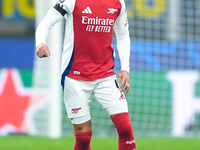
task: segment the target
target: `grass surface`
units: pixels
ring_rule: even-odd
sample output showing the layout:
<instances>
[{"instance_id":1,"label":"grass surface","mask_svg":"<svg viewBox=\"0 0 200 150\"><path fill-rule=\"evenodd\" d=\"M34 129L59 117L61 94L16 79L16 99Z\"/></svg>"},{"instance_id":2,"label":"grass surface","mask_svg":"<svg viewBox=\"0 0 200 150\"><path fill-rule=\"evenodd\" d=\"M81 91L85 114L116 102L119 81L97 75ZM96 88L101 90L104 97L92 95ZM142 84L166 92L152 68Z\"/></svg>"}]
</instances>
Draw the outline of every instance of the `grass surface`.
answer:
<instances>
[{"instance_id":1,"label":"grass surface","mask_svg":"<svg viewBox=\"0 0 200 150\"><path fill-rule=\"evenodd\" d=\"M73 150L74 142L74 137L63 137L59 139L51 139L43 137L18 136L8 136L6 137L0 137L0 150ZM179 138L181 139L173 138L136 138L137 146L137 150L200 150L200 139L191 139ZM117 138L113 137L101 138L97 137L93 137L92 140L91 144L92 150L117 150Z\"/></svg>"}]
</instances>

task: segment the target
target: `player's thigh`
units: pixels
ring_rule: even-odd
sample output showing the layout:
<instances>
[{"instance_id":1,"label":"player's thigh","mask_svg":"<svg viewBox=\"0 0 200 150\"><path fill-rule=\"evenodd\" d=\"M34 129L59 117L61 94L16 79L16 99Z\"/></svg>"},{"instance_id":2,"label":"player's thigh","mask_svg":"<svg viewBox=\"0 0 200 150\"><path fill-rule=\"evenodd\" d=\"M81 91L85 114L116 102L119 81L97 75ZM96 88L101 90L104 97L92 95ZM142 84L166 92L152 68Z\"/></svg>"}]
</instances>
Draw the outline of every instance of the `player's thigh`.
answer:
<instances>
[{"instance_id":1,"label":"player's thigh","mask_svg":"<svg viewBox=\"0 0 200 150\"><path fill-rule=\"evenodd\" d=\"M64 93L64 99L65 105L67 112L69 118L73 120L73 119L78 118L85 120L88 120L90 116L90 109L92 90L92 86L80 80L76 80L68 77L65 78ZM81 122L83 122L82 120ZM83 118L84 117L86 118Z\"/></svg>"},{"instance_id":2,"label":"player's thigh","mask_svg":"<svg viewBox=\"0 0 200 150\"><path fill-rule=\"evenodd\" d=\"M124 112L128 112L128 110L126 98L124 94L119 92L121 91L118 89L118 85L116 81L116 77L115 76L111 76L100 82L99 83L97 87L95 87L94 94L95 99L99 102L106 111L108 114L110 116L114 114L116 114Z\"/></svg>"}]
</instances>

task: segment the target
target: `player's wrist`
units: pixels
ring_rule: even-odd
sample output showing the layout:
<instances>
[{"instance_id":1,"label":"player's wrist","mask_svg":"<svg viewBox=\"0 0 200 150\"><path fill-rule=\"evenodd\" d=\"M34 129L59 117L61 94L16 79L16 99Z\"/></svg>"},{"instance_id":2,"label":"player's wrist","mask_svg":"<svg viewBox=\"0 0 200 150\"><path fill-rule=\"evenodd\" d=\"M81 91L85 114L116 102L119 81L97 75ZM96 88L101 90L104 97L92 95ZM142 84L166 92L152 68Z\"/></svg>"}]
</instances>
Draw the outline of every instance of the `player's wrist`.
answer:
<instances>
[{"instance_id":1,"label":"player's wrist","mask_svg":"<svg viewBox=\"0 0 200 150\"><path fill-rule=\"evenodd\" d=\"M129 70L123 69L122 68L120 72L127 72L125 73L129 74Z\"/></svg>"}]
</instances>

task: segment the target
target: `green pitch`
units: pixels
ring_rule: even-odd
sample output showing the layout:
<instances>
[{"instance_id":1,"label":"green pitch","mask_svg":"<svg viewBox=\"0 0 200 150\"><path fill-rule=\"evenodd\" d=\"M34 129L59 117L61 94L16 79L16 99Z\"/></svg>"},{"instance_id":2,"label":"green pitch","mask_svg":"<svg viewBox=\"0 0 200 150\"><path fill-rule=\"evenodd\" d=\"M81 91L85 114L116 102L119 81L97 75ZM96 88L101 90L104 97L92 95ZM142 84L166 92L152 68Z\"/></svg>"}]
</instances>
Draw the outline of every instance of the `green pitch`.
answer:
<instances>
[{"instance_id":1,"label":"green pitch","mask_svg":"<svg viewBox=\"0 0 200 150\"><path fill-rule=\"evenodd\" d=\"M8 136L6 137L0 137L0 150L73 150L74 141L74 137L63 137L59 139L51 139L43 137L18 136ZM137 146L137 150L199 150L200 148L200 139L191 139L179 138L181 139L173 138L136 138ZM117 150L117 138L113 137L102 138L98 137L93 137L92 140L91 146L93 150Z\"/></svg>"}]
</instances>

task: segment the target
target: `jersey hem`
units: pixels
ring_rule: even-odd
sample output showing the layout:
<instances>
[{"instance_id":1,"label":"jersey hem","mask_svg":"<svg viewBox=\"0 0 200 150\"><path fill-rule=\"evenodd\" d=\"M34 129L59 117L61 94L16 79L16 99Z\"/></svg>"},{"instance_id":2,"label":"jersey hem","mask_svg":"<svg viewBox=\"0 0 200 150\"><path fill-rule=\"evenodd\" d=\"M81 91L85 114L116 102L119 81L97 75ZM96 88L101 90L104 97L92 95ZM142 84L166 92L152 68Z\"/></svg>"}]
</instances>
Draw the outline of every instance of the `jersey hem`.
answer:
<instances>
[{"instance_id":1,"label":"jersey hem","mask_svg":"<svg viewBox=\"0 0 200 150\"><path fill-rule=\"evenodd\" d=\"M91 79L86 78L79 76L81 77L76 77L69 75L67 75L67 77L78 80L89 81L93 81L106 78L111 76L115 75L115 71L114 73L103 76L104 77L99 77Z\"/></svg>"}]
</instances>

